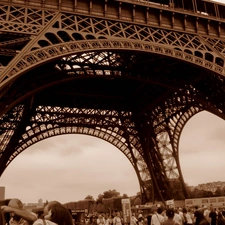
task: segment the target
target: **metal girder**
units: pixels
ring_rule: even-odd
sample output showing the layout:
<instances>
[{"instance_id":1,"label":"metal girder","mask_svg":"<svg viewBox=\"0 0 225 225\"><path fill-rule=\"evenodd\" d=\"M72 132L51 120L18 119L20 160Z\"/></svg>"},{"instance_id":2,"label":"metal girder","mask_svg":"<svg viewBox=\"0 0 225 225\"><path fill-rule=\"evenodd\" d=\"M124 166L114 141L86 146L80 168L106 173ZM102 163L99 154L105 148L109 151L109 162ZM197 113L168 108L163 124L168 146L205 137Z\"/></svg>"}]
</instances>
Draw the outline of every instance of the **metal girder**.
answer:
<instances>
[{"instance_id":1,"label":"metal girder","mask_svg":"<svg viewBox=\"0 0 225 225\"><path fill-rule=\"evenodd\" d=\"M191 76L188 68L181 78L179 74L181 65L173 66L173 61L157 58L154 55L150 56L130 53L108 52L97 53L93 52L85 55L76 56L47 65L34 73L32 79L25 79L21 77L10 90L13 96L18 99L17 93L26 95L19 100L23 102L27 99L32 99L23 105L30 108L30 115L26 116L27 121L21 126L20 121L16 115L21 115L20 111L24 109L19 106L15 108L15 112L5 114L2 118L1 126L3 146L2 154L6 155L1 163L3 171L15 157L31 145L48 137L65 133L81 133L96 136L112 143L124 153L131 162L137 173L141 187L144 202L157 199L167 199L171 197L168 193L171 187L175 183L181 187L181 197L187 196L179 164L178 149L181 131L188 120L201 110L216 108L220 117L218 110L224 111L224 106L218 101L225 92L220 88L224 86L224 80L215 75L207 74L203 71L199 70ZM165 61L166 70L170 77L165 77L165 71L157 72L160 67L156 65L157 60L160 65ZM18 126L24 129L15 142L14 132ZM15 153L11 154L5 148L13 140ZM98 69L103 69L109 73L96 80ZM111 76L112 72L115 68L120 71L120 76ZM217 88L213 96L204 90ZM156 72L148 73L154 64ZM27 84L35 84L36 88ZM141 74L137 80L137 73ZM52 83L53 76L55 84ZM125 84L129 86L124 89ZM145 139L149 142L147 146ZM37 84L37 80L42 81ZM205 98L209 100L204 102ZM153 188L154 192L149 190ZM96 82L91 78L95 78ZM213 103L218 105L210 105ZM83 71L82 73L76 71Z\"/></svg>"},{"instance_id":2,"label":"metal girder","mask_svg":"<svg viewBox=\"0 0 225 225\"><path fill-rule=\"evenodd\" d=\"M143 203L158 200L164 201L173 197L175 193L171 192L175 186L179 187L179 198L188 197L179 161L179 139L183 128L188 120L197 113L203 110L209 111L225 120L224 86L225 64L225 23L223 19L163 6L135 1L135 5L127 0L118 2L112 0L95 2L90 0L71 0L64 2L56 0L49 2L33 0L16 2L3 0L4 4L0 4L0 54L5 56L0 58L0 174L2 174L9 164L23 151L38 141L61 134L82 134L91 135L107 141L117 147L127 158L135 169L140 185Z\"/></svg>"},{"instance_id":3,"label":"metal girder","mask_svg":"<svg viewBox=\"0 0 225 225\"><path fill-rule=\"evenodd\" d=\"M153 51L158 54L162 54L180 58L207 68L219 73L224 74L223 66L224 62L224 43L223 38L217 37L206 35L204 33L188 32L184 30L169 29L165 27L159 27L150 25L127 22L103 18L82 16L78 14L60 12L56 18L57 12L40 9L23 7L8 5L2 5L2 30L5 32L15 32L32 36L32 40L18 56L10 62L8 67L2 72L1 77L2 81L11 76L14 76L26 67L29 69L29 64L42 63L40 58L43 54L42 60L46 60L56 56L60 57L82 49L91 50L96 50L104 48L122 48L137 50ZM82 42L79 46L69 42L80 40L103 39L111 40L110 43L92 42ZM45 51L40 49L47 46L51 46L51 49ZM52 48L55 44L65 43L58 47ZM39 51L32 54L32 50L39 49ZM126 39L126 42L120 42L119 39ZM20 27L14 29L13 23ZM129 40L128 45L124 44ZM29 57L27 54L29 51Z\"/></svg>"},{"instance_id":4,"label":"metal girder","mask_svg":"<svg viewBox=\"0 0 225 225\"><path fill-rule=\"evenodd\" d=\"M31 102L29 104L16 107L3 118L1 122L1 144L0 173L2 174L8 165L23 151L33 144L46 138L62 134L82 134L91 135L103 139L117 147L127 158L128 158L135 170L142 188L142 194L147 197L144 199L150 199L144 191L149 191L145 188L146 182L150 182L150 176L141 152L141 148L135 131L132 125L131 117L130 113L105 110L82 109L65 107L36 106L34 105L30 106Z\"/></svg>"}]
</instances>

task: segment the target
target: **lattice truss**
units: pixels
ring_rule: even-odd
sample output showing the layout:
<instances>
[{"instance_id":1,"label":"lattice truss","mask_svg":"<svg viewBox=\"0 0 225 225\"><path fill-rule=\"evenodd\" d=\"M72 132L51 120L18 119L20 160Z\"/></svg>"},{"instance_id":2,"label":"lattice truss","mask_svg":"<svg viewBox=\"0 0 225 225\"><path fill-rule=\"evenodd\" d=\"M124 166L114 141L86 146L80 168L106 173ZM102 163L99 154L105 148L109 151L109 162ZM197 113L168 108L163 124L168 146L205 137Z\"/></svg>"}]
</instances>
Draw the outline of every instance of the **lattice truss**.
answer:
<instances>
[{"instance_id":1,"label":"lattice truss","mask_svg":"<svg viewBox=\"0 0 225 225\"><path fill-rule=\"evenodd\" d=\"M106 110L81 109L65 107L65 108L45 106L40 106L35 109L34 115L30 115L31 117L28 121L21 120L25 110L25 106L20 105L11 112L3 117L1 123L1 163L7 148L9 142L15 133L18 125L25 127L25 133L22 134L14 151L7 155L9 158L6 164L6 168L13 159L30 146L37 142L47 138L62 134L84 134L94 136L102 139L112 144L120 150L129 160L137 173L137 175L143 186L149 182L150 178L149 171L143 158L140 145L137 134L134 127L134 123L130 121L130 114L126 112L117 113L119 112ZM20 122L23 121L23 126ZM25 125L24 122L28 122ZM125 139L128 137L129 140Z\"/></svg>"},{"instance_id":2,"label":"lattice truss","mask_svg":"<svg viewBox=\"0 0 225 225\"><path fill-rule=\"evenodd\" d=\"M217 76L217 82L213 84L212 80L205 80L206 85L215 85L215 87L207 87L210 89L217 89L218 93L210 97L204 94L200 88L193 87L188 85L179 90L165 101L159 103L152 107L147 106L147 108L141 107L138 118L148 113L148 119L154 132L149 138L154 140L155 145L151 147L154 151L145 148L143 143L139 139L140 132L136 126L132 111L122 111L122 112L107 110L81 109L65 107L41 106L36 106L30 115L24 117L30 120L23 122L22 117L25 106L14 107L14 111L6 114L2 119L1 127L2 131L1 140L1 147L2 157L8 149L9 141L12 141L15 130L23 124L24 129L18 138L17 143L13 148L15 151L9 154L7 160L3 157L5 165L8 166L10 162L24 150L33 144L39 141L52 136L68 133L77 133L95 136L110 142L123 152L130 161L136 171L140 181L143 185L143 192L147 192L149 186L149 182L154 175L158 190L169 190L171 180L178 180L182 186L182 177L179 162L178 145L179 147L179 138L182 130L187 121L194 115L204 108L218 108L219 112L224 112L224 104L218 103L214 100L225 93L219 91L224 84L224 80ZM90 52L63 58L54 65L56 70L60 72L66 72L68 76L103 76L123 77L136 76L136 74L131 74L132 67L126 71L121 70L124 64L129 68L131 61L137 61L137 56L130 54L125 55L111 52ZM160 81L172 85L174 77L164 79L160 77L149 74L140 74L140 79L150 80L155 83ZM199 105L195 101L195 96L201 97L202 94L207 101ZM34 88L26 84L22 88L25 93L32 91L24 88ZM151 163L146 162L146 151L151 162ZM196 80L201 80L201 85L205 81L196 76ZM153 172L149 175L150 167L152 167ZM142 57L138 61L143 62Z\"/></svg>"},{"instance_id":3,"label":"lattice truss","mask_svg":"<svg viewBox=\"0 0 225 225\"><path fill-rule=\"evenodd\" d=\"M12 61L10 66L2 71L1 77L1 81L35 65L42 63L47 60L54 57L71 54L77 51L105 49L109 48L114 49L128 49L152 52L178 58L198 65L224 75L224 59L225 43L223 39L206 37L197 35L151 27L144 25L138 25L130 23L76 15L68 13L58 13L42 10L14 6L0 5L0 23L2 32L15 32L30 36L32 39L24 50L17 55L18 57ZM7 44L3 41L2 46ZM22 41L17 39L11 41Z\"/></svg>"},{"instance_id":4,"label":"lattice truss","mask_svg":"<svg viewBox=\"0 0 225 225\"><path fill-rule=\"evenodd\" d=\"M149 185L150 175L147 166L143 157L142 147L140 145L137 132L134 127L134 123L130 121L130 115L126 112L122 115L115 111L109 111L76 109L55 107L43 107L40 106L35 109L35 113L29 121L30 125L24 124L26 130L18 142L18 144L12 153L8 154L9 159L8 159L6 166L7 167L11 161L23 151L33 144L44 139L61 134L86 134L100 138L112 144L122 151L129 160L135 169L142 184ZM153 153L152 158L162 164L156 166L154 173L160 175L159 179L162 181L162 171L164 171L166 180L176 180L180 178L177 164L178 160L178 140L183 126L189 118L199 110L193 108L184 114L180 113L170 120L171 128L169 132L167 126L163 128L161 124L160 126L161 131L156 135L157 147L157 151ZM20 106L15 108L12 114L7 114L7 118L4 118L1 124L1 128L3 133L1 136L1 157L4 156L4 152L9 144L10 137L12 137L18 125L21 125L23 111L25 106ZM174 150L171 144L170 134L174 135L173 140L176 144ZM165 189L161 184L160 190ZM125 139L128 135L129 140Z\"/></svg>"},{"instance_id":5,"label":"lattice truss","mask_svg":"<svg viewBox=\"0 0 225 225\"><path fill-rule=\"evenodd\" d=\"M10 157L7 165L22 151L32 144L42 139L62 133L82 133L97 136L112 143L121 150L138 170L142 181L148 180L149 176L146 164L141 156L144 153L138 153L142 148L132 135L137 135L137 131L133 127L130 131L128 136L131 137L127 143L125 138L120 134L121 130L117 129L112 131L100 124L97 123L99 127L97 129L94 122L94 128L76 128L69 126L67 128L60 128L60 126L51 125L50 121L63 124L69 123L67 124L83 124L78 122L83 119L79 117L79 114L75 114L75 110L47 107L43 109L39 109L40 112L33 116L32 122L34 125L26 127L26 133L22 137L16 149L17 149ZM181 111L185 104L192 101L191 97L185 98L179 96L166 102L164 108L160 107L156 108L153 115L155 116L154 120L155 138L157 145L156 152L152 155L153 161L157 161L163 164L155 166L155 170L160 170L153 172L160 174L159 180L161 180L161 172L164 171L165 179L179 179L178 154L178 141L181 131L187 120L195 114L199 110L196 108L192 108L189 110ZM80 75L108 75L112 74L122 76L121 70L119 73L119 68L121 68L121 61L126 58L121 58L119 54L109 53L104 52L100 53L90 53L92 52L79 55L74 55L70 57L62 59L56 66L57 70L68 71L69 75L73 74ZM13 129L9 131L2 136L2 153L7 145L6 140L10 141L9 136L13 134L13 130L18 127L7 122L2 125L4 129L9 127ZM18 109L12 114L19 118L15 120L20 122L21 114L21 108ZM67 118L65 120L65 112L71 110L70 114L74 115L75 119ZM130 120L127 120L126 127L129 127L129 124L134 125ZM97 115L100 113L91 110L87 114L92 113ZM115 123L111 116L108 120L112 122L111 126ZM88 118L84 124L92 123ZM104 117L100 122L107 121ZM138 160L136 164L134 164L134 159ZM180 103L181 107L178 107L178 103ZM126 122L126 117L122 119ZM130 142L130 147L126 144ZM160 189L165 189L165 187L160 187ZM123 63L127 64L128 60ZM128 152L130 148L132 151ZM167 78L167 84L169 81ZM39 122L38 124L35 119ZM54 115L48 113L50 112ZM40 123L45 123L41 125Z\"/></svg>"},{"instance_id":6,"label":"lattice truss","mask_svg":"<svg viewBox=\"0 0 225 225\"><path fill-rule=\"evenodd\" d=\"M178 165L179 161L178 156L178 146L180 134L183 127L189 118L190 118L199 111L199 108L192 107L185 111L183 111L184 103L191 102L191 98L183 98L181 101L179 96L175 102L180 102L181 106L176 108L175 108L173 104L166 102L166 121L165 118L165 114L164 109L156 108L154 113L155 121L155 126L154 126L156 137L157 148L155 157L153 156L154 161L162 162L162 165L156 167L157 169L160 168L160 176L162 171L165 171L165 178L171 180L175 179L176 180L180 178L180 171L178 171ZM114 70L120 68L121 64L120 63L119 54L115 58L115 54L111 53L106 53L96 54L91 53L77 56L72 56L63 60L61 66L59 63L56 67L60 70L68 70L70 74L75 74L80 73L84 74L88 73L98 75L110 75L113 70L113 74L117 76L122 76L121 71ZM91 67L87 70L83 71L82 69L85 65L89 65L89 61L90 62L95 65L101 65L102 70L94 69L96 70L91 72ZM106 65L110 65L110 69L103 68ZM166 122L168 118L170 117L169 122ZM158 159L158 153L161 153ZM141 146L138 146L137 149L141 148ZM173 147L171 141L171 140L173 140ZM151 164L154 164L153 160Z\"/></svg>"},{"instance_id":7,"label":"lattice truss","mask_svg":"<svg viewBox=\"0 0 225 225\"><path fill-rule=\"evenodd\" d=\"M195 34L190 34L119 21L107 20L67 13L57 13L45 10L26 8L15 6L0 5L0 24L3 40L0 44L5 55L9 56L2 64L0 68L1 92L1 113L5 110L6 102L12 109L1 117L0 127L1 131L1 152L0 165L5 165L1 169L1 174L14 158L28 147L37 142L46 138L65 133L77 133L95 136L105 140L114 145L124 153L133 166L143 187L142 192L147 195L147 201L150 197L147 192L152 182L156 192L161 193L164 199L170 198L165 193L171 190L171 181L176 180L182 187L184 183L179 163L178 147L180 134L187 121L198 112L205 109L223 118L225 110L224 101L220 101L224 95L224 78L217 75L224 75L225 42L221 39L199 36ZM29 81L20 89L10 92L11 82L33 68L54 60L57 61L51 69L70 76L111 76L115 78L131 77L140 80L172 87L172 91L165 92L145 93L144 98L160 96L156 102L146 105L141 101L139 106L141 110L135 112L131 110L100 110L85 108L50 106L26 104L21 100L24 104L15 105L14 102L38 87L34 84L44 85L46 81L29 84L32 80L32 73L30 73ZM138 74L134 68L141 68L142 64L135 64L136 55L144 53L151 53L177 59L205 68L213 73L188 74L188 79L182 82L180 76L167 77L149 74L145 70ZM151 144L148 150L140 138L140 131L136 123L146 117L146 121L152 130L151 135L143 138L147 138ZM146 60L145 67L151 61ZM132 53L125 54L127 50ZM146 58L143 56L140 61Z\"/></svg>"}]
</instances>

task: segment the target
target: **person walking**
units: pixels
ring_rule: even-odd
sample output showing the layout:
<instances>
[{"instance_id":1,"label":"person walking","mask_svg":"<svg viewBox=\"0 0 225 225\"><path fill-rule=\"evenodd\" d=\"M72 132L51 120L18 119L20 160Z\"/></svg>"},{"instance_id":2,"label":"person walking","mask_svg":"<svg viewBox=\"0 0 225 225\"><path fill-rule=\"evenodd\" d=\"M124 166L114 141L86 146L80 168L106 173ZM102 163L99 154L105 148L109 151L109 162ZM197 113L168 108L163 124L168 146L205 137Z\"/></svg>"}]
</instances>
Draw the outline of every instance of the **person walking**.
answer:
<instances>
[{"instance_id":1,"label":"person walking","mask_svg":"<svg viewBox=\"0 0 225 225\"><path fill-rule=\"evenodd\" d=\"M105 225L105 218L100 214L99 213L97 221L97 225Z\"/></svg>"},{"instance_id":2,"label":"person walking","mask_svg":"<svg viewBox=\"0 0 225 225\"><path fill-rule=\"evenodd\" d=\"M163 210L160 206L159 208L156 208L158 209L154 211L154 213L151 218L151 225L162 225L164 221L164 216L162 214Z\"/></svg>"},{"instance_id":3,"label":"person walking","mask_svg":"<svg viewBox=\"0 0 225 225\"><path fill-rule=\"evenodd\" d=\"M171 209L167 209L166 212L167 219L164 221L163 220L163 225L179 225L181 224L175 221L174 222L174 218L175 212L173 208L169 208Z\"/></svg>"},{"instance_id":4,"label":"person walking","mask_svg":"<svg viewBox=\"0 0 225 225\"><path fill-rule=\"evenodd\" d=\"M130 225L137 225L138 221L136 217L135 218L135 214L132 214L130 221Z\"/></svg>"},{"instance_id":5,"label":"person walking","mask_svg":"<svg viewBox=\"0 0 225 225\"><path fill-rule=\"evenodd\" d=\"M217 225L217 214L213 206L210 207L209 219L210 225Z\"/></svg>"},{"instance_id":6,"label":"person walking","mask_svg":"<svg viewBox=\"0 0 225 225\"><path fill-rule=\"evenodd\" d=\"M119 212L117 212L115 217L113 219L113 225L122 225L122 222L121 217Z\"/></svg>"},{"instance_id":7,"label":"person walking","mask_svg":"<svg viewBox=\"0 0 225 225\"><path fill-rule=\"evenodd\" d=\"M191 213L191 209L188 209L188 210L185 208L183 208L183 224L186 225L193 225L193 221Z\"/></svg>"}]
</instances>

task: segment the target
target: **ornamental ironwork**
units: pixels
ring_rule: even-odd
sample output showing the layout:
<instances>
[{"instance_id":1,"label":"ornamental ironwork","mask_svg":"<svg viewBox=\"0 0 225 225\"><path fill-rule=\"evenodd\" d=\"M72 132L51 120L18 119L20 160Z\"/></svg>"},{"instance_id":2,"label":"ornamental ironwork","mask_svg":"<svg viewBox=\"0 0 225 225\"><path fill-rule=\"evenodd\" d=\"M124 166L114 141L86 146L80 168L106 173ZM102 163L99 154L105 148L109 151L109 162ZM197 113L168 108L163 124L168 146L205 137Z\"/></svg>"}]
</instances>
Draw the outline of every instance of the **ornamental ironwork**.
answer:
<instances>
[{"instance_id":1,"label":"ornamental ironwork","mask_svg":"<svg viewBox=\"0 0 225 225\"><path fill-rule=\"evenodd\" d=\"M204 1L172 0L168 1L158 0L151 1L127 0L104 0L100 1L88 0L49 1L37 0L2 0L0 4L0 152L0 174L2 174L9 164L22 152L35 143L54 136L65 134L84 134L103 139L118 148L126 157L134 168L139 180L143 203L158 200L164 201L172 198L185 199L188 195L179 160L179 140L183 129L188 120L201 111L206 110L224 119L225 111L224 98L225 24L225 5Z\"/></svg>"}]
</instances>

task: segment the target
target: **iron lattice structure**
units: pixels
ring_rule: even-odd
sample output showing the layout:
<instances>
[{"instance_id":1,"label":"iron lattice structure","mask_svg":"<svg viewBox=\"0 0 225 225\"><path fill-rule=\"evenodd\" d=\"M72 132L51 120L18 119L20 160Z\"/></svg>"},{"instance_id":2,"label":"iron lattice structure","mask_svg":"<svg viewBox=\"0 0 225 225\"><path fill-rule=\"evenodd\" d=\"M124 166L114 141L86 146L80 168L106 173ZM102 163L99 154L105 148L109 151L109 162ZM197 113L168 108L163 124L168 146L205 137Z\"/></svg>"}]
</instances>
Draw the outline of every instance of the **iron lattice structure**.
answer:
<instances>
[{"instance_id":1,"label":"iron lattice structure","mask_svg":"<svg viewBox=\"0 0 225 225\"><path fill-rule=\"evenodd\" d=\"M225 93L224 85L225 31L225 19L208 14L167 5L164 0L162 4L133 0L69 0L65 1L55 0L2 0L0 4L0 132L0 174L2 174L9 164L23 151L38 141L57 135L68 134L85 134L100 138L114 145L128 158L135 170L139 181L143 203L158 199L163 201L174 198L174 191L179 189L180 199L188 197L179 161L179 139L183 128L188 120L198 112L206 110L224 119L225 111L224 99ZM218 12L223 11L220 5L214 4Z\"/></svg>"}]
</instances>

